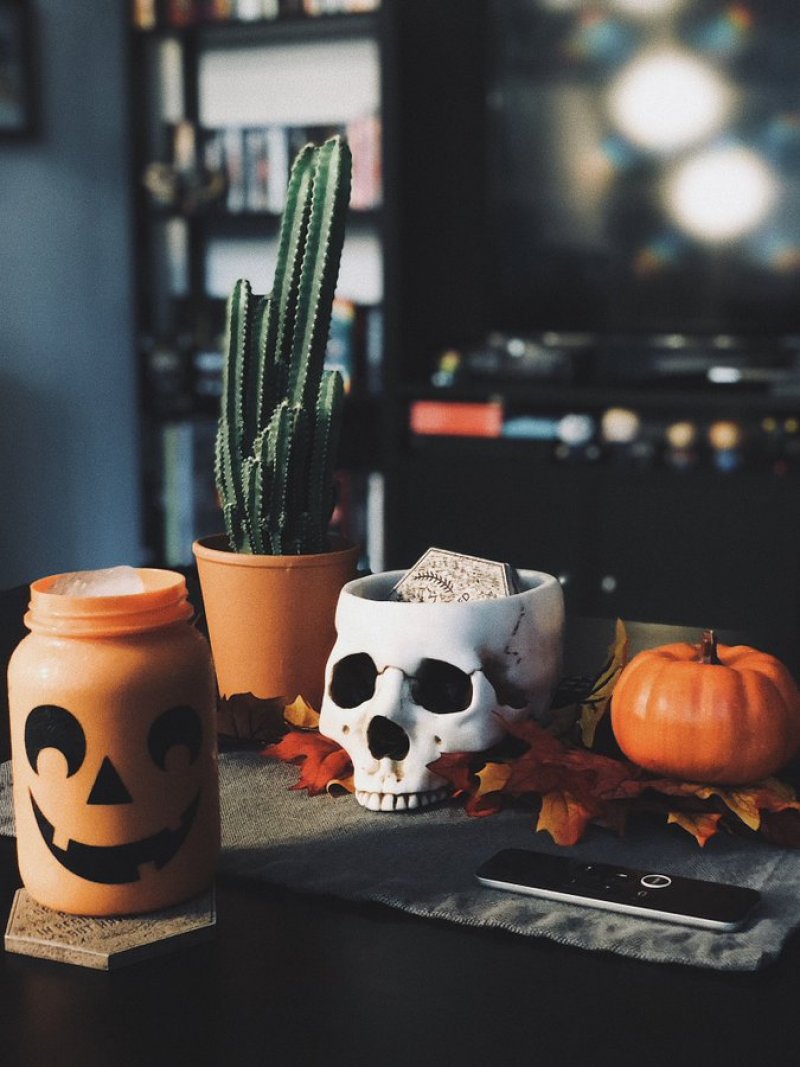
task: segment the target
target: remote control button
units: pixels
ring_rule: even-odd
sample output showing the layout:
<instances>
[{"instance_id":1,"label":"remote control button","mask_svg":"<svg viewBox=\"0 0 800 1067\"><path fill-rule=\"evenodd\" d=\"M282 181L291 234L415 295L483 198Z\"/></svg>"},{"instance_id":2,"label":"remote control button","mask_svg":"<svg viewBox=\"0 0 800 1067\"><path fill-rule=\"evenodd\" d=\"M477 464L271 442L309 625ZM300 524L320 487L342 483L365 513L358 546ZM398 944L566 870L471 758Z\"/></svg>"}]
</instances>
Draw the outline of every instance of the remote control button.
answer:
<instances>
[{"instance_id":1,"label":"remote control button","mask_svg":"<svg viewBox=\"0 0 800 1067\"><path fill-rule=\"evenodd\" d=\"M641 877L641 884L649 888L665 888L671 885L672 879L666 875L658 874L649 874Z\"/></svg>"}]
</instances>

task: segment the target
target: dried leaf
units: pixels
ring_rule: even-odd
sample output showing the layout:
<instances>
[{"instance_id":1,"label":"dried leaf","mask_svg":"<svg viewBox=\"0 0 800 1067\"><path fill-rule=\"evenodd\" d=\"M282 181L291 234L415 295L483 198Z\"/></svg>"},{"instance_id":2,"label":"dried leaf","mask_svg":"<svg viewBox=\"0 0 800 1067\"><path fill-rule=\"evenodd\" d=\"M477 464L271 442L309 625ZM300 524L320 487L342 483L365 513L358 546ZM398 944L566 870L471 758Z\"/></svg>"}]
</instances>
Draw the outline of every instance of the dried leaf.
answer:
<instances>
[{"instance_id":1,"label":"dried leaf","mask_svg":"<svg viewBox=\"0 0 800 1067\"><path fill-rule=\"evenodd\" d=\"M298 729L307 730L319 729L320 713L306 702L302 695L298 695L295 700L284 708L284 718L288 724Z\"/></svg>"},{"instance_id":2,"label":"dried leaf","mask_svg":"<svg viewBox=\"0 0 800 1067\"><path fill-rule=\"evenodd\" d=\"M761 813L759 809L756 792L752 790L722 791L716 792L723 802L746 826L755 831L759 830L761 823Z\"/></svg>"},{"instance_id":3,"label":"dried leaf","mask_svg":"<svg viewBox=\"0 0 800 1067\"><path fill-rule=\"evenodd\" d=\"M465 811L468 816L473 817L483 817L496 814L503 809L505 802L505 794L500 791L495 791L490 793L481 795L475 794L468 796L465 806Z\"/></svg>"},{"instance_id":4,"label":"dried leaf","mask_svg":"<svg viewBox=\"0 0 800 1067\"><path fill-rule=\"evenodd\" d=\"M504 789L510 777L511 769L507 763L488 762L477 774L479 784L476 796L484 795Z\"/></svg>"},{"instance_id":5,"label":"dried leaf","mask_svg":"<svg viewBox=\"0 0 800 1067\"><path fill-rule=\"evenodd\" d=\"M516 735L524 738L530 745L529 750L509 764L511 772L505 789L514 795L533 793L544 795L551 792L566 792L578 798L586 805L638 795L646 788L643 772L632 764L583 749L569 746L551 736L534 722L527 722L511 728Z\"/></svg>"},{"instance_id":6,"label":"dried leaf","mask_svg":"<svg viewBox=\"0 0 800 1067\"><path fill-rule=\"evenodd\" d=\"M734 788L683 782L669 779L661 779L650 782L650 788L660 793L671 796L695 796L699 799L706 800L716 797L748 828L758 832L760 828L763 814L767 812L777 813L790 808L800 808L792 787L774 778L770 778L749 786Z\"/></svg>"},{"instance_id":7,"label":"dried leaf","mask_svg":"<svg viewBox=\"0 0 800 1067\"><path fill-rule=\"evenodd\" d=\"M508 764L495 762L488 762L476 775L478 782L477 788L468 798L466 808L467 814L474 817L484 817L499 812L503 806L503 793L510 774L510 768Z\"/></svg>"},{"instance_id":8,"label":"dried leaf","mask_svg":"<svg viewBox=\"0 0 800 1067\"><path fill-rule=\"evenodd\" d=\"M734 814L751 829L759 831L764 813L778 813L788 809L799 809L800 805L795 798L794 789L772 777L749 787L722 791L718 789L717 794Z\"/></svg>"},{"instance_id":9,"label":"dried leaf","mask_svg":"<svg viewBox=\"0 0 800 1067\"><path fill-rule=\"evenodd\" d=\"M704 847L708 840L718 832L719 823L722 818L722 813L710 813L670 811L666 820L670 824L676 824L694 836L700 846Z\"/></svg>"},{"instance_id":10,"label":"dried leaf","mask_svg":"<svg viewBox=\"0 0 800 1067\"><path fill-rule=\"evenodd\" d=\"M615 638L609 649L609 658L598 676L590 693L579 705L579 719L582 742L586 748L593 748L596 731L599 723L607 712L615 685L622 670L628 661L630 644L624 621L617 619L615 629Z\"/></svg>"},{"instance_id":11,"label":"dried leaf","mask_svg":"<svg viewBox=\"0 0 800 1067\"><path fill-rule=\"evenodd\" d=\"M237 740L265 744L276 741L286 733L287 727L284 721L284 704L282 698L261 699L248 692L220 698L218 706L218 730L220 734Z\"/></svg>"},{"instance_id":12,"label":"dried leaf","mask_svg":"<svg viewBox=\"0 0 800 1067\"><path fill-rule=\"evenodd\" d=\"M536 831L547 831L556 843L563 846L575 845L582 837L588 824L592 820L594 812L590 810L570 792L556 790L543 795Z\"/></svg>"},{"instance_id":13,"label":"dried leaf","mask_svg":"<svg viewBox=\"0 0 800 1067\"><path fill-rule=\"evenodd\" d=\"M427 765L432 772L447 780L457 792L473 792L475 787L474 770L476 759L476 753L444 753L438 759ZM478 758L478 766L480 766L480 758Z\"/></svg>"},{"instance_id":14,"label":"dried leaf","mask_svg":"<svg viewBox=\"0 0 800 1067\"><path fill-rule=\"evenodd\" d=\"M268 756L273 756L286 762L301 764L301 775L293 789L307 789L310 795L315 795L325 792L329 783L335 780L346 780L352 772L352 765L349 755L339 745L318 733L310 732L288 733L279 743L267 747L261 754Z\"/></svg>"}]
</instances>

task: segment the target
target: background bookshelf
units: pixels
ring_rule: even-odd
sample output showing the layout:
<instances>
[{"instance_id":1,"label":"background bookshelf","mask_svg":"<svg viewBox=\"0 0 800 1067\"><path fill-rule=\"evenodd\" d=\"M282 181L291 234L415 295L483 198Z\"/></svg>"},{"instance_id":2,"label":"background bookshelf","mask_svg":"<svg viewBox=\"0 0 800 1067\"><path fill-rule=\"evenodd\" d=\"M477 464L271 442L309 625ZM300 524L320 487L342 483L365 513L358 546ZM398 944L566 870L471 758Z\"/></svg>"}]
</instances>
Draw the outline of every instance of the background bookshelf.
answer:
<instances>
[{"instance_id":1,"label":"background bookshelf","mask_svg":"<svg viewBox=\"0 0 800 1067\"><path fill-rule=\"evenodd\" d=\"M220 395L225 302L237 278L248 277L256 291L268 292L274 270L279 226L291 161L302 144L344 132L353 150L353 191L328 355L329 364L342 370L348 394L335 526L380 561L383 552L379 510L367 498L379 491L380 458L376 431L383 362L383 242L382 64L380 15L374 2L271 4L135 4L131 40L134 143L133 162L138 293L137 315L144 455L145 540L153 558L169 565L190 563L192 539L221 527L213 483L213 436Z\"/></svg>"}]
</instances>

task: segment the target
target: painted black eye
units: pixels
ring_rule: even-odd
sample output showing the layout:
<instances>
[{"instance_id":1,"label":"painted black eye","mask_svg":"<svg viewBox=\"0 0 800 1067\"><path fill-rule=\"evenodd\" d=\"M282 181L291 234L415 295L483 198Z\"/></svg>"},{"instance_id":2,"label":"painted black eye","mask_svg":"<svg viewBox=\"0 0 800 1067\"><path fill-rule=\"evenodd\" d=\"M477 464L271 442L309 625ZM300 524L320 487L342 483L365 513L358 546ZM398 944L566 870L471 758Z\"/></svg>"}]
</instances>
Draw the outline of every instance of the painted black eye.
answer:
<instances>
[{"instance_id":1,"label":"painted black eye","mask_svg":"<svg viewBox=\"0 0 800 1067\"><path fill-rule=\"evenodd\" d=\"M62 707L51 705L41 705L32 709L27 718L25 725L24 743L28 760L34 772L38 773L37 765L39 755L44 749L53 748L61 752L67 762L67 778L77 772L83 763L86 753L86 740L84 730L75 716Z\"/></svg>"},{"instance_id":2,"label":"painted black eye","mask_svg":"<svg viewBox=\"0 0 800 1067\"><path fill-rule=\"evenodd\" d=\"M167 752L174 746L181 745L187 748L189 755L189 762L194 764L202 745L202 725L199 715L189 706L176 706L164 712L153 723L148 734L148 748L153 761L160 769L165 770Z\"/></svg>"},{"instance_id":3,"label":"painted black eye","mask_svg":"<svg viewBox=\"0 0 800 1067\"><path fill-rule=\"evenodd\" d=\"M436 714L448 714L462 711L469 707L472 699L472 681L470 675L453 665L440 660L428 659L422 661L411 683L411 695L415 703Z\"/></svg>"},{"instance_id":4,"label":"painted black eye","mask_svg":"<svg viewBox=\"0 0 800 1067\"><path fill-rule=\"evenodd\" d=\"M339 707L348 708L357 707L374 696L377 668L368 653L357 653L345 657L334 666L329 689L331 698Z\"/></svg>"}]
</instances>

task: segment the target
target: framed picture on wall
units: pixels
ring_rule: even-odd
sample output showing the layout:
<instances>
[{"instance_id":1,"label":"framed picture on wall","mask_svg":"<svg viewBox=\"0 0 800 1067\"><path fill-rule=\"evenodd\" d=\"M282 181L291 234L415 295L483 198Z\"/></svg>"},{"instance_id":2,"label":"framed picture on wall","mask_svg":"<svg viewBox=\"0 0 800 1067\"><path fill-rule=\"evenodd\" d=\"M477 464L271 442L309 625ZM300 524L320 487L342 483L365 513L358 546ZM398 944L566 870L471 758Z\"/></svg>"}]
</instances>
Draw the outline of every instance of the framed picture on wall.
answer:
<instances>
[{"instance_id":1,"label":"framed picture on wall","mask_svg":"<svg viewBox=\"0 0 800 1067\"><path fill-rule=\"evenodd\" d=\"M20 136L31 132L33 125L33 110L31 65L32 61L31 20L28 0L0 0L0 138Z\"/></svg>"}]
</instances>

